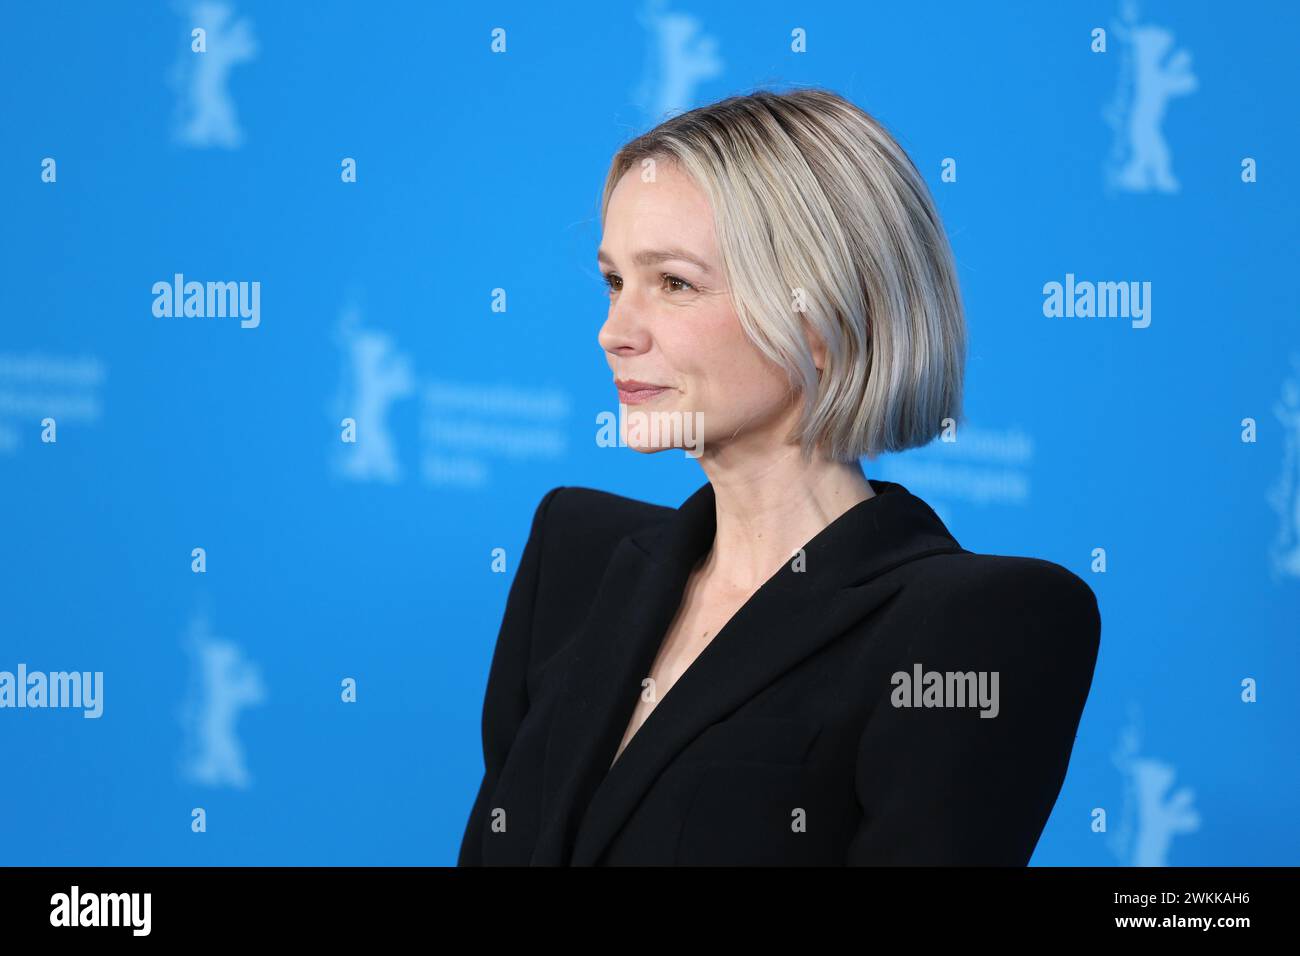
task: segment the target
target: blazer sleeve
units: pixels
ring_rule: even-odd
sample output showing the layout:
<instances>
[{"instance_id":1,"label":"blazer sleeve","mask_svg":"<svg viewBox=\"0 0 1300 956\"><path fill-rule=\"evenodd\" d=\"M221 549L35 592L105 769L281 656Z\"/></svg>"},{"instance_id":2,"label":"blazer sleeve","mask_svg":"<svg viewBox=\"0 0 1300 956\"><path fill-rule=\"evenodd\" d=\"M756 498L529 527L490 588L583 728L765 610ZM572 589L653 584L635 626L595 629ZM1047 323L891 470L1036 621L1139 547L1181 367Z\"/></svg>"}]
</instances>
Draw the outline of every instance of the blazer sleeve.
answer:
<instances>
[{"instance_id":1,"label":"blazer sleeve","mask_svg":"<svg viewBox=\"0 0 1300 956\"><path fill-rule=\"evenodd\" d=\"M1091 684L1100 640L1101 620L1094 592L1081 578L1058 564L1034 560L1030 572L1002 567L944 587L948 594L936 594L899 659L900 670L979 672L997 672L996 716L980 717L980 707L897 707L894 682L879 693L858 745L855 787L864 814L847 853L847 865L1027 865L1063 784L1079 722Z\"/></svg>"},{"instance_id":2,"label":"blazer sleeve","mask_svg":"<svg viewBox=\"0 0 1300 956\"><path fill-rule=\"evenodd\" d=\"M532 640L534 609L541 566L541 556L548 508L561 487L556 487L544 496L535 511L529 535L512 583L490 666L481 719L482 744L485 770L465 828L458 857L458 866L482 866L482 835L490 809L487 805L516 734L528 709L527 676Z\"/></svg>"}]
</instances>

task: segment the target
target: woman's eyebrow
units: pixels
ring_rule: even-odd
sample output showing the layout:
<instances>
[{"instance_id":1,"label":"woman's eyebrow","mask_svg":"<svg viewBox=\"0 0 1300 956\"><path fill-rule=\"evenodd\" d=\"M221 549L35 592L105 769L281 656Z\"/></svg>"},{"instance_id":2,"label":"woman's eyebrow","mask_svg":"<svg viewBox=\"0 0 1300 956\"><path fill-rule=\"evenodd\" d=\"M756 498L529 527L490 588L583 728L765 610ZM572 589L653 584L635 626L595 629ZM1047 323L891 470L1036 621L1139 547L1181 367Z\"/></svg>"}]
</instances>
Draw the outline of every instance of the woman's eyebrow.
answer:
<instances>
[{"instance_id":1,"label":"woman's eyebrow","mask_svg":"<svg viewBox=\"0 0 1300 956\"><path fill-rule=\"evenodd\" d=\"M643 266L654 265L669 260L685 261L694 265L707 275L712 275L713 271L709 266L697 257L679 248L639 250L632 256L634 264ZM613 265L613 259L601 248L597 254L597 262Z\"/></svg>"}]
</instances>

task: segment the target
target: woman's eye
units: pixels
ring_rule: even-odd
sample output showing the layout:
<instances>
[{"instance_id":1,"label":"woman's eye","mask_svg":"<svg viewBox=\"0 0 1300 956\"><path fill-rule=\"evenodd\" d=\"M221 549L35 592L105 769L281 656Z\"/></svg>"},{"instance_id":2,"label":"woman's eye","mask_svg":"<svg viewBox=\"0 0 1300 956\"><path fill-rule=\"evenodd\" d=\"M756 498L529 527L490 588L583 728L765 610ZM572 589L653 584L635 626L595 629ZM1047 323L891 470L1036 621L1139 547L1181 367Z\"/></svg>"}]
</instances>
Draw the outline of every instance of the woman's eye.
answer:
<instances>
[{"instance_id":1,"label":"woman's eye","mask_svg":"<svg viewBox=\"0 0 1300 956\"><path fill-rule=\"evenodd\" d=\"M677 292L687 290L694 290L695 288L690 282L674 275L665 273L661 277L666 286L668 292ZM603 273L603 280L608 292L621 291L623 282L622 277L615 273Z\"/></svg>"}]
</instances>

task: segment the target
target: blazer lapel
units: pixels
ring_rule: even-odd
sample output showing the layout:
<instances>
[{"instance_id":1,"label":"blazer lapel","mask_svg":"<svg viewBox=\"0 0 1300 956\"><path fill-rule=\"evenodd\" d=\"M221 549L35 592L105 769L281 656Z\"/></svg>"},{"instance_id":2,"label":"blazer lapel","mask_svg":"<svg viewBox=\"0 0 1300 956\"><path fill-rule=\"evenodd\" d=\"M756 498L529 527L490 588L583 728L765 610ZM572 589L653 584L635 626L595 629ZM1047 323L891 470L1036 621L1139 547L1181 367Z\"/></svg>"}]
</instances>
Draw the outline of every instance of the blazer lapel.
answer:
<instances>
[{"instance_id":1,"label":"blazer lapel","mask_svg":"<svg viewBox=\"0 0 1300 956\"><path fill-rule=\"evenodd\" d=\"M623 539L615 550L597 592L596 601L581 633L576 638L548 735L541 799L542 828L531 861L535 865L569 865L576 831L589 802L605 776L632 713L645 678L679 604L694 561L688 556L691 551L708 547L703 535L711 535L703 513L712 509L711 485L708 494L698 490L669 521L658 560L633 535Z\"/></svg>"},{"instance_id":2,"label":"blazer lapel","mask_svg":"<svg viewBox=\"0 0 1300 956\"><path fill-rule=\"evenodd\" d=\"M928 554L963 550L928 506L896 483L871 480L876 496L851 508L804 546L804 571L784 564L715 636L659 702L611 769L609 765L623 736L645 679L679 606L690 572L712 544L715 525L713 488L706 483L660 528L624 538L614 552L587 623L576 641L549 733L543 784L542 827L532 860L535 865L593 865L663 769L705 727L722 719L798 663L840 635L889 599L893 589L866 586L886 570Z\"/></svg>"}]
</instances>

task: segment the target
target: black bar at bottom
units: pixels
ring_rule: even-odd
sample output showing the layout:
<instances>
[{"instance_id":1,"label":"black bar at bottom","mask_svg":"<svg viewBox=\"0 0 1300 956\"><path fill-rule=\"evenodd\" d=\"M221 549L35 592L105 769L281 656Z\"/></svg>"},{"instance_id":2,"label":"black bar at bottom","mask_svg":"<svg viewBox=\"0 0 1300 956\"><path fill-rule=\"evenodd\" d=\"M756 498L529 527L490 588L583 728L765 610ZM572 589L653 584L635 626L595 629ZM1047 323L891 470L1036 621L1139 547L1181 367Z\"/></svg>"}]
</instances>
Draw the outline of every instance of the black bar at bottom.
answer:
<instances>
[{"instance_id":1,"label":"black bar at bottom","mask_svg":"<svg viewBox=\"0 0 1300 956\"><path fill-rule=\"evenodd\" d=\"M1078 934L1165 938L1201 937L1227 942L1256 930L1285 930L1294 926L1284 914L1296 884L1297 868L882 868L799 870L797 874L763 869L606 871L466 870L438 867L184 867L136 868L0 867L0 922L8 944L20 938L76 935L78 943L149 938L208 944L283 937L329 945L402 939L423 930L430 945L448 929L493 934L516 930L543 940L552 930L570 939L609 921L658 938L680 918L716 924L730 934L749 928L821 931L827 921L852 923L864 942L880 932L1002 940L1049 930L1062 940Z\"/></svg>"}]
</instances>

